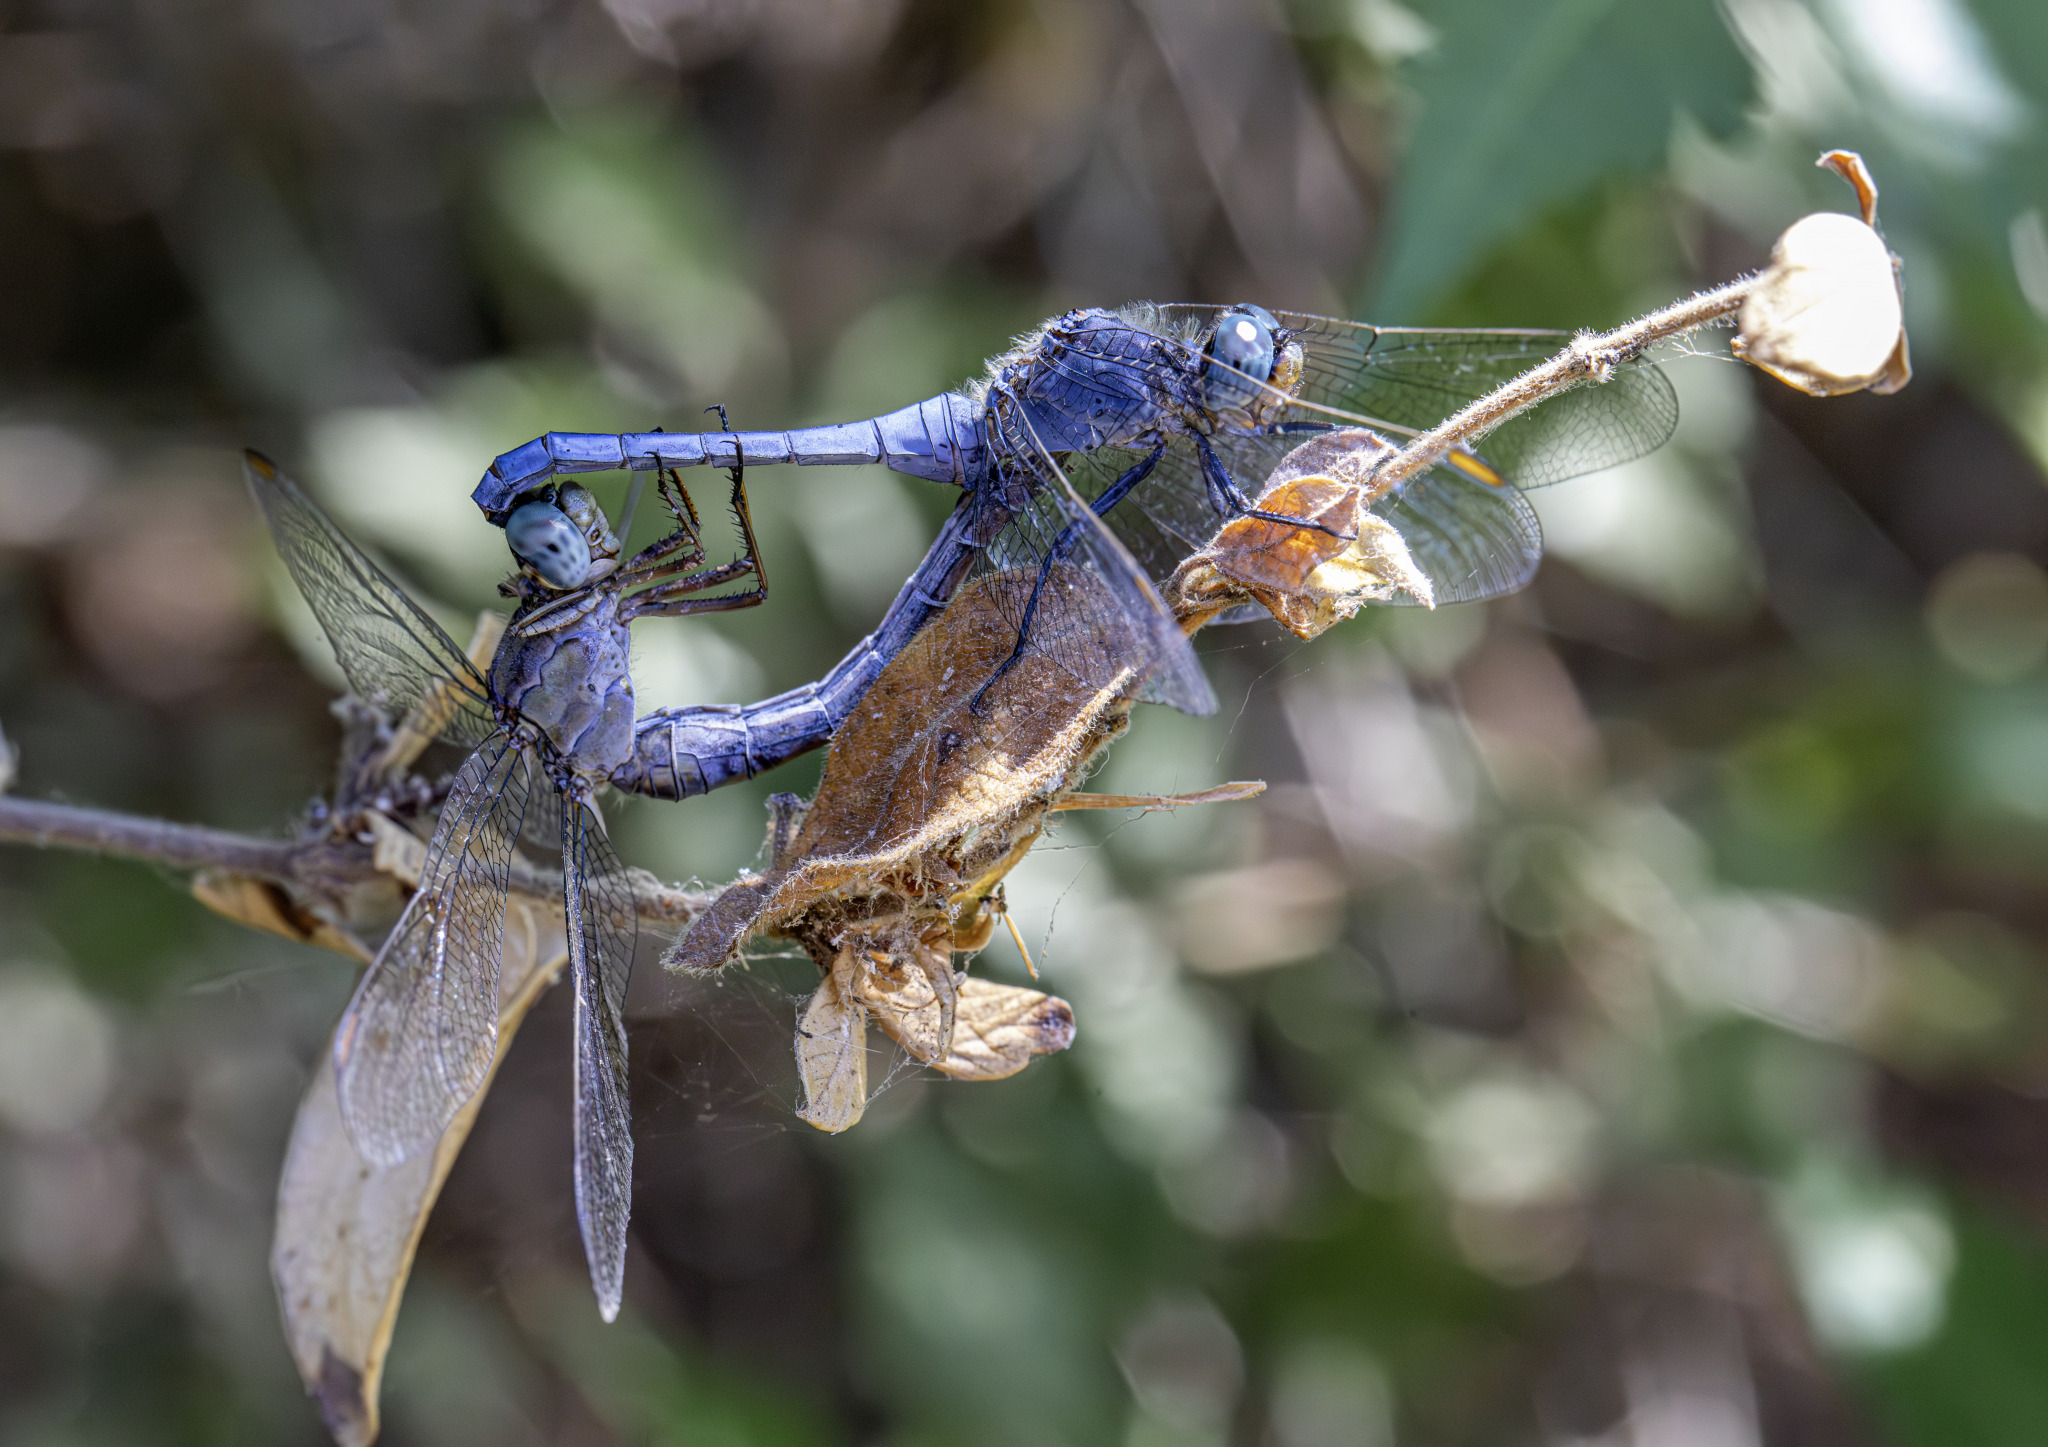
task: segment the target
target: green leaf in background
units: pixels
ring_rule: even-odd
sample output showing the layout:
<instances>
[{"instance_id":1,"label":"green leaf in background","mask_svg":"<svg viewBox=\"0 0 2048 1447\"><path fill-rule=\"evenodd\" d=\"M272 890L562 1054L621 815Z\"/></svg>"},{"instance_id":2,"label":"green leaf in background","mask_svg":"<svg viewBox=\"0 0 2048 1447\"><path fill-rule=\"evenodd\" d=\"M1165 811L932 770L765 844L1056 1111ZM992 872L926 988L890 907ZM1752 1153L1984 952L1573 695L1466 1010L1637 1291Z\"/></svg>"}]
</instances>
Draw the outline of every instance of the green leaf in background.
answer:
<instances>
[{"instance_id":1,"label":"green leaf in background","mask_svg":"<svg viewBox=\"0 0 2048 1447\"><path fill-rule=\"evenodd\" d=\"M1974 0L1969 7L1982 30L1995 63L2024 96L2034 98L2032 122L2024 125L2000 165L2008 173L2002 178L1993 178L1993 190L2015 192L2021 204L2039 207L2048 204L2048 135L2042 126L2038 98L2048 93L2048 8L2033 0Z\"/></svg>"},{"instance_id":2,"label":"green leaf in background","mask_svg":"<svg viewBox=\"0 0 2048 1447\"><path fill-rule=\"evenodd\" d=\"M1376 285L1366 314L1383 323L1412 322L1491 247L1553 204L1579 194L1605 175L1661 169L1675 113L1684 112L1715 136L1732 131L1750 94L1751 70L1709 0L1543 0L1507 7L1476 0L1440 0L1424 9L1439 41L1407 74L1422 108L1396 189Z\"/></svg>"},{"instance_id":3,"label":"green leaf in background","mask_svg":"<svg viewBox=\"0 0 2048 1447\"><path fill-rule=\"evenodd\" d=\"M1980 1211L1966 1209L1958 1213L1957 1258L1942 1330L1913 1352L1861 1362L1849 1375L1891 1443L1911 1447L2014 1447L2041 1442L2048 1419L2048 1376L2040 1369L2048 1344L2040 1303L2048 1289L2048 1255L2034 1236Z\"/></svg>"}]
</instances>

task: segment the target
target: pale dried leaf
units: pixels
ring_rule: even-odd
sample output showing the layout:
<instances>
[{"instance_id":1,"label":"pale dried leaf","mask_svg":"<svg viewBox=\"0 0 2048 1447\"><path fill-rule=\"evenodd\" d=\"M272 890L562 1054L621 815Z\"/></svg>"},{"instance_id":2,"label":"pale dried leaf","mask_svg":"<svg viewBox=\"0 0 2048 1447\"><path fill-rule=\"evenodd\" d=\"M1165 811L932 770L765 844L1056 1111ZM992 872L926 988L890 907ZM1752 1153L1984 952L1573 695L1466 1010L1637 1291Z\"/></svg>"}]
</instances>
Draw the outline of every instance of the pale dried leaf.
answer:
<instances>
[{"instance_id":1,"label":"pale dried leaf","mask_svg":"<svg viewBox=\"0 0 2048 1447\"><path fill-rule=\"evenodd\" d=\"M951 965L953 933L942 925L908 951L862 946L849 952L855 962L852 976L856 997L878 1026L918 1061L929 1064L944 1059L953 1041L959 984Z\"/></svg>"},{"instance_id":2,"label":"pale dried leaf","mask_svg":"<svg viewBox=\"0 0 2048 1447\"><path fill-rule=\"evenodd\" d=\"M427 842L381 813L367 810L363 816L373 835L372 867L410 888L417 886L426 861Z\"/></svg>"},{"instance_id":3,"label":"pale dried leaf","mask_svg":"<svg viewBox=\"0 0 2048 1447\"><path fill-rule=\"evenodd\" d=\"M795 1053L806 1099L797 1116L827 1134L845 1131L862 1117L867 1097L865 1016L849 985L857 964L854 951L847 950L814 992L798 1024Z\"/></svg>"},{"instance_id":4,"label":"pale dried leaf","mask_svg":"<svg viewBox=\"0 0 2048 1447\"><path fill-rule=\"evenodd\" d=\"M330 1432L342 1447L363 1447L377 1435L379 1385L390 1336L416 1247L432 1205L488 1091L489 1077L449 1124L435 1147L388 1169L372 1166L357 1155L338 1112L331 1052L325 1051L295 1120L281 1179L271 1262L290 1350ZM555 979L568 957L560 909L516 894L508 900L496 1059L502 1062L516 1030L541 990Z\"/></svg>"},{"instance_id":5,"label":"pale dried leaf","mask_svg":"<svg viewBox=\"0 0 2048 1447\"><path fill-rule=\"evenodd\" d=\"M1024 988L968 977L961 984L951 1051L935 1067L946 1074L960 1080L995 1080L1018 1073L1036 1056L1063 1051L1072 1044L1076 1029L1071 1007L1062 999Z\"/></svg>"},{"instance_id":6,"label":"pale dried leaf","mask_svg":"<svg viewBox=\"0 0 2048 1447\"><path fill-rule=\"evenodd\" d=\"M334 951L367 965L372 953L350 933L293 900L283 887L269 880L219 870L205 870L194 876L189 889L195 898L214 912L251 928Z\"/></svg>"}]
</instances>

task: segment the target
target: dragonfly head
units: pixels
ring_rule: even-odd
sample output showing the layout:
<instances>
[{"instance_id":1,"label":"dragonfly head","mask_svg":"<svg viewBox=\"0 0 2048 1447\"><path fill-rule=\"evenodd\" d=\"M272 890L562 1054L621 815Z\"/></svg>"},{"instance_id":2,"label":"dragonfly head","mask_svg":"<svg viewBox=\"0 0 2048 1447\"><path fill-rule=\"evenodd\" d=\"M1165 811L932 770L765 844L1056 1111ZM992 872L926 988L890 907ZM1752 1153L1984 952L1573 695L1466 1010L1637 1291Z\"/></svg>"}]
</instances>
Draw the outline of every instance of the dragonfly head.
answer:
<instances>
[{"instance_id":1,"label":"dragonfly head","mask_svg":"<svg viewBox=\"0 0 2048 1447\"><path fill-rule=\"evenodd\" d=\"M603 577L617 569L620 546L589 489L570 483L556 491L523 504L512 512L505 524L507 539L526 572L552 590L567 592Z\"/></svg>"},{"instance_id":2,"label":"dragonfly head","mask_svg":"<svg viewBox=\"0 0 2048 1447\"><path fill-rule=\"evenodd\" d=\"M589 575L591 559L588 541L551 498L542 498L523 504L511 513L504 527L513 553L523 566L523 570L551 589L565 591L580 586Z\"/></svg>"},{"instance_id":3,"label":"dragonfly head","mask_svg":"<svg viewBox=\"0 0 2048 1447\"><path fill-rule=\"evenodd\" d=\"M606 576L616 570L621 551L620 542L613 532L603 511L590 490L572 482L560 488L556 505L581 534L588 548L590 561L583 581L587 583Z\"/></svg>"},{"instance_id":4,"label":"dragonfly head","mask_svg":"<svg viewBox=\"0 0 2048 1447\"><path fill-rule=\"evenodd\" d=\"M1204 347L1205 361L1202 376L1204 399L1212 413L1245 406L1259 394L1261 384L1271 381L1281 340L1282 326L1268 310L1255 305L1232 307L1219 316Z\"/></svg>"}]
</instances>

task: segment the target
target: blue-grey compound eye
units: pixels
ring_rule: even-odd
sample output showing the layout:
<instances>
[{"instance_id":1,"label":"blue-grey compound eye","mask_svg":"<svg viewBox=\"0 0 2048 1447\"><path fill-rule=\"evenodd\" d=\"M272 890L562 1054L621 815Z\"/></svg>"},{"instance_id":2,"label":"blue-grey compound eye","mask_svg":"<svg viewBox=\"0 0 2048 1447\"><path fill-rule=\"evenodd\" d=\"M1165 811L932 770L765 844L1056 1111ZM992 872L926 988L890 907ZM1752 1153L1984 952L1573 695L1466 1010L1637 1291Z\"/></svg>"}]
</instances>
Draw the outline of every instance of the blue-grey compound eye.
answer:
<instances>
[{"instance_id":1,"label":"blue-grey compound eye","mask_svg":"<svg viewBox=\"0 0 2048 1447\"><path fill-rule=\"evenodd\" d=\"M582 584L592 564L588 540L555 505L547 501L534 501L517 508L506 521L505 531L514 554L531 566L543 581L553 588L567 590Z\"/></svg>"},{"instance_id":2,"label":"blue-grey compound eye","mask_svg":"<svg viewBox=\"0 0 2048 1447\"><path fill-rule=\"evenodd\" d=\"M1226 311L1218 320L1206 351L1211 361L1205 365L1203 377L1205 396L1212 410L1244 405L1260 391L1252 382L1266 382L1272 374L1276 353L1274 334L1280 325L1270 312L1259 306L1243 306ZM1234 375L1227 367L1245 375Z\"/></svg>"}]
</instances>

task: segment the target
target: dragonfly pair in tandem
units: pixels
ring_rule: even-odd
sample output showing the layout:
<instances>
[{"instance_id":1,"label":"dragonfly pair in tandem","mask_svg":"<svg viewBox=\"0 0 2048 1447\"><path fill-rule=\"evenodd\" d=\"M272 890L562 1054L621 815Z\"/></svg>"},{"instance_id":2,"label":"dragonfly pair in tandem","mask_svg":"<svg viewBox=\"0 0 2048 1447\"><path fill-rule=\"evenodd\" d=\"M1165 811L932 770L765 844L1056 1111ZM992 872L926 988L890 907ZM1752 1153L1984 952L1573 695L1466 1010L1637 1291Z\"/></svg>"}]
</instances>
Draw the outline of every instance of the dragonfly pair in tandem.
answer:
<instances>
[{"instance_id":1,"label":"dragonfly pair in tandem","mask_svg":"<svg viewBox=\"0 0 2048 1447\"><path fill-rule=\"evenodd\" d=\"M1197 713L1214 707L1213 695L1155 585L1230 518L1258 513L1249 493L1295 445L1342 428L1401 438L1425 429L1554 353L1561 333L1408 331L1260 309L1174 306L1076 311L1054 319L990 363L985 381L863 422L782 432L550 434L498 458L473 494L520 560L519 606L487 677L290 483L254 459L250 479L285 556L359 694L472 747L442 809L419 890L358 989L334 1045L343 1114L359 1147L373 1162L399 1160L430 1143L487 1076L493 1053L505 899L519 839L559 835L576 1002L576 1174L579 1217L602 1313L618 1308L631 1168L621 1004L635 936L632 891L589 800L601 785L676 800L752 775L827 741L883 668L974 573L1024 572L1035 586L996 590L1015 601L1016 657L1033 648L1085 678L1139 669L1147 698ZM706 598L703 591L761 575L749 530L747 559L707 570L674 468L711 464L735 470L735 508L746 527L740 468L771 463L875 464L962 487L963 498L878 628L822 680L749 706L676 706L634 718L625 629L634 617L747 606L761 590ZM1520 490L1626 461L1660 446L1676 424L1676 398L1653 365L1629 365L1604 385L1565 393L1494 431L1481 458L1456 453L1375 501L1445 603L1497 597L1526 583L1541 554L1540 529ZM589 493L555 475L620 468L659 469L678 532L626 563ZM1050 643L1032 629L1046 589L1067 587L1076 564L1093 577L1049 612L1067 621Z\"/></svg>"},{"instance_id":2,"label":"dragonfly pair in tandem","mask_svg":"<svg viewBox=\"0 0 2048 1447\"><path fill-rule=\"evenodd\" d=\"M340 1112L360 1154L388 1167L432 1146L489 1075L498 1041L499 990L507 901L522 842L557 842L574 1004L574 1179L579 1221L601 1313L610 1321L620 1303L632 1170L624 999L638 932L635 888L607 838L593 797L632 755L634 716L628 626L637 618L727 610L759 604L766 592L738 470L732 502L748 551L739 561L706 567L695 509L673 473L660 486L677 528L629 560L589 492L574 483L512 515L507 529L520 570L502 589L519 602L484 672L295 485L263 457L249 453L246 475L287 567L330 641L353 693L385 710L401 736L441 737L469 748L443 801L417 889L362 979L335 1034L333 1051Z\"/></svg>"},{"instance_id":3,"label":"dragonfly pair in tandem","mask_svg":"<svg viewBox=\"0 0 2048 1447\"><path fill-rule=\"evenodd\" d=\"M1398 442L1427 429L1556 353L1569 338L1559 332L1403 330L1253 307L1138 306L1068 312L1022 338L975 384L867 421L779 432L548 434L496 459L472 495L494 521L561 472L737 463L884 464L900 472L959 485L966 495L921 569L864 650L898 648L969 573L1030 568L1040 577L1015 617L1019 652L1032 647L1031 616L1060 559L1082 564L1108 584L1071 603L1124 616L1066 636L1065 650L1085 636L1144 640L1147 699L1202 713L1215 703L1184 636L1162 602L1157 587L1229 518L1259 514L1250 495L1290 450L1314 436L1349 429ZM1400 534L1440 604L1488 599L1523 587L1541 558L1541 528L1521 491L1631 460L1660 446L1676 427L1677 400L1657 366L1631 362L1602 383L1562 393L1499 426L1484 442L1485 458L1461 450L1385 493L1371 507ZM643 765L668 772L676 797L723 782L745 763L719 744L698 713L682 709L643 730ZM1099 677L1098 660L1074 658L1076 673ZM821 684L825 713L847 700Z\"/></svg>"}]
</instances>

